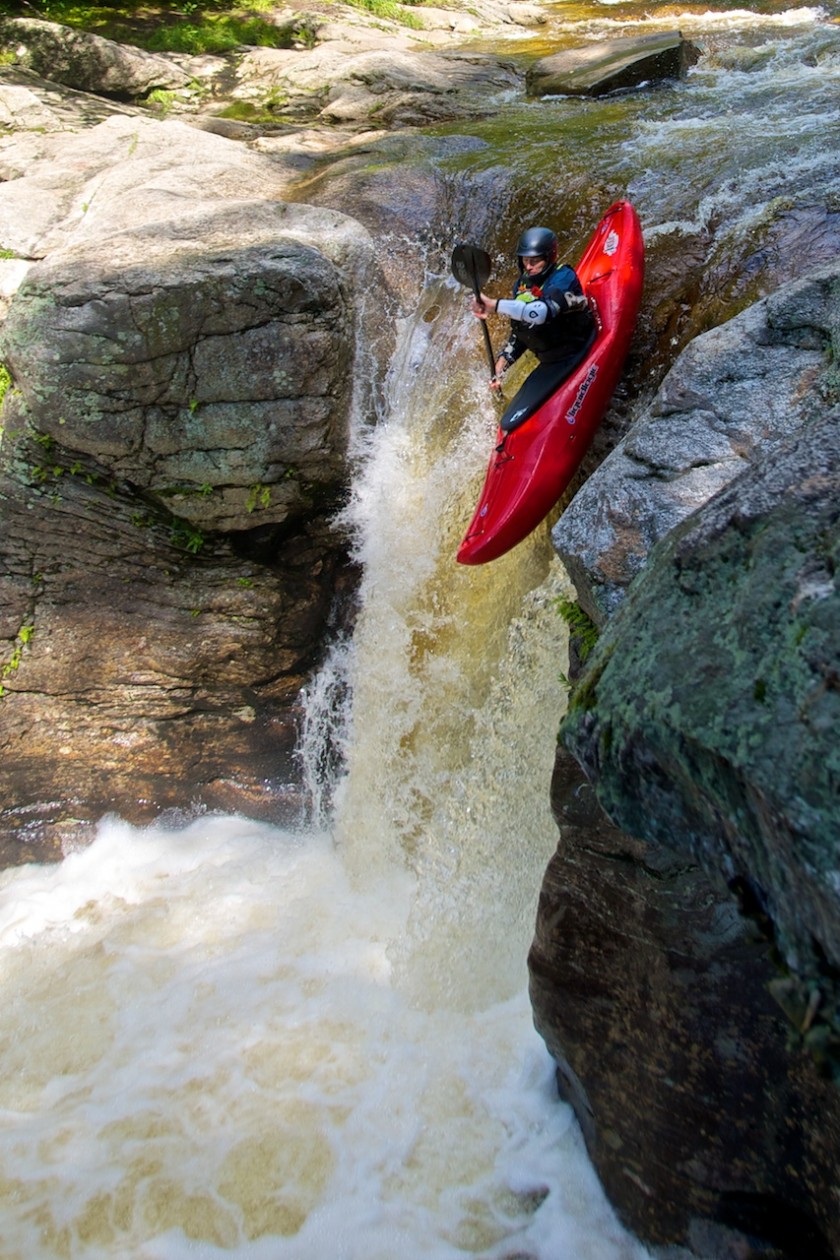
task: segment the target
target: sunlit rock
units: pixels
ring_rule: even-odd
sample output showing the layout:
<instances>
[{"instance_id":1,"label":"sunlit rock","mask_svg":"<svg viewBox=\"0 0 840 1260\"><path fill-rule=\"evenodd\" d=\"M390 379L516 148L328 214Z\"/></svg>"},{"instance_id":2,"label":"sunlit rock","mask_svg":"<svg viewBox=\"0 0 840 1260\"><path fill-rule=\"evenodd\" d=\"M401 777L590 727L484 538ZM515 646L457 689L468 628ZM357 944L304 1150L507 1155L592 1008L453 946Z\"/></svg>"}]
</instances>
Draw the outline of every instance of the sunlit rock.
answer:
<instances>
[{"instance_id":1,"label":"sunlit rock","mask_svg":"<svg viewBox=\"0 0 840 1260\"><path fill-rule=\"evenodd\" d=\"M565 95L599 96L609 92L634 88L644 83L684 77L689 67L699 59L699 50L682 36L678 30L639 37L602 41L562 51L540 59L529 68L526 78L528 94L532 96Z\"/></svg>"},{"instance_id":2,"label":"sunlit rock","mask_svg":"<svg viewBox=\"0 0 840 1260\"><path fill-rule=\"evenodd\" d=\"M553 530L553 543L574 581L582 604L598 623L615 613L630 583L644 569L653 545L756 461L779 440L796 432L825 410L819 383L828 368L830 345L837 316L834 292L840 271L835 263L783 288L725 324L694 339L666 377L652 405L576 494Z\"/></svg>"},{"instance_id":3,"label":"sunlit rock","mask_svg":"<svg viewBox=\"0 0 840 1260\"><path fill-rule=\"evenodd\" d=\"M284 203L269 159L185 126L118 116L82 135L26 136L4 153L19 175L0 186L5 238L36 262L17 268L0 345L13 382L4 399L0 452L3 732L1 841L8 861L74 844L108 808L141 822L170 807L242 809L255 816L286 818L299 807L293 758L297 695L322 646L347 556L330 522L347 481L346 457L351 411L358 398L352 362L363 325L356 306L359 282L374 266L372 241L360 224L334 211Z\"/></svg>"},{"instance_id":4,"label":"sunlit rock","mask_svg":"<svg viewBox=\"0 0 840 1260\"><path fill-rule=\"evenodd\" d=\"M350 49L334 40L307 52L291 54L282 50L252 49L239 64L234 95L241 100L258 100L272 93L282 98L284 110L305 118L317 118L332 124L391 128L486 114L495 110L494 94L519 88L522 79L510 64L490 55L457 51L434 51L405 48L405 37L380 39L380 46Z\"/></svg>"}]
</instances>

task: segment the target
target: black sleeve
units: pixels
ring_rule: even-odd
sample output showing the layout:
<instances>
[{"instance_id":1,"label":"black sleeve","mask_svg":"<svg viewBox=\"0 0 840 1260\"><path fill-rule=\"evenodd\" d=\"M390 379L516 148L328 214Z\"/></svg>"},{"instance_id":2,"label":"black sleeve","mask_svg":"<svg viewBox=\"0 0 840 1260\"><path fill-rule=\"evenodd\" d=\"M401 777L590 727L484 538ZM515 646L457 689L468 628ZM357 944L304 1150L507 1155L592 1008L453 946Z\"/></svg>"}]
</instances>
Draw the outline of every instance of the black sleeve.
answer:
<instances>
[{"instance_id":1,"label":"black sleeve","mask_svg":"<svg viewBox=\"0 0 840 1260\"><path fill-rule=\"evenodd\" d=\"M499 352L500 356L504 358L510 366L519 359L525 351L527 347L522 344L519 340L516 333L512 331L508 340Z\"/></svg>"}]
</instances>

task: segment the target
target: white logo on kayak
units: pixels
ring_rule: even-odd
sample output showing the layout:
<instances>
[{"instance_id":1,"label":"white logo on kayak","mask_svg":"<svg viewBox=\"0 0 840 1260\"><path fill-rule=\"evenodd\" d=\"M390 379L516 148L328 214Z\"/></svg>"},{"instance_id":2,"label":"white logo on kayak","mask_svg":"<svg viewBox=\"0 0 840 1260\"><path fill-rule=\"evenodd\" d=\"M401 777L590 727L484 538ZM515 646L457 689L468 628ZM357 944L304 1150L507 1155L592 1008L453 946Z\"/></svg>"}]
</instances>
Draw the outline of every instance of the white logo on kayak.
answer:
<instances>
[{"instance_id":1,"label":"white logo on kayak","mask_svg":"<svg viewBox=\"0 0 840 1260\"><path fill-rule=\"evenodd\" d=\"M603 251L606 255L611 256L615 253L619 245L619 236L614 230L609 233L604 243Z\"/></svg>"},{"instance_id":2,"label":"white logo on kayak","mask_svg":"<svg viewBox=\"0 0 840 1260\"><path fill-rule=\"evenodd\" d=\"M590 368L580 386L573 404L570 409L566 414L567 422L571 425L575 424L577 416L586 396L598 373L598 364L593 364Z\"/></svg>"}]
</instances>

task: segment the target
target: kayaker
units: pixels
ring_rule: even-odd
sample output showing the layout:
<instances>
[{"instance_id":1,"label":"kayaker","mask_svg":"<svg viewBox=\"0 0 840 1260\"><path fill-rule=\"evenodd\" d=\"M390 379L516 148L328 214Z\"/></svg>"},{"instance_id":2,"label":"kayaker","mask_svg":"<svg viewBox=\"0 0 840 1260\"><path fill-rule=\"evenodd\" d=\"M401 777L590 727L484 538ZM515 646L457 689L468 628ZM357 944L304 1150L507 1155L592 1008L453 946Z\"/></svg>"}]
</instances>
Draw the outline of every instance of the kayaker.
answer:
<instances>
[{"instance_id":1,"label":"kayaker","mask_svg":"<svg viewBox=\"0 0 840 1260\"><path fill-rule=\"evenodd\" d=\"M512 333L495 361L495 374L491 382L491 389L500 390L503 374L529 348L542 363L560 364L568 358L570 371L587 347L594 331L594 320L576 273L570 265L558 265L558 238L552 230L544 227L530 227L522 233L516 248L520 271L511 299L495 299L483 293L473 299L472 311L478 318L485 319L492 313L504 315L512 320Z\"/></svg>"}]
</instances>

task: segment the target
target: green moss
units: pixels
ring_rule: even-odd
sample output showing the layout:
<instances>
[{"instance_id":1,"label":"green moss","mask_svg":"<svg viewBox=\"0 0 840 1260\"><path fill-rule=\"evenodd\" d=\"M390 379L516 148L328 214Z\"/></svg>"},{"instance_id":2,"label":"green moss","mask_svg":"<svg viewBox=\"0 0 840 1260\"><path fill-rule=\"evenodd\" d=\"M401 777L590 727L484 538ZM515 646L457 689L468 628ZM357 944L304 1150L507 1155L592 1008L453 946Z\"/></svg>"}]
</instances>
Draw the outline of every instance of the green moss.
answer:
<instances>
[{"instance_id":1,"label":"green moss","mask_svg":"<svg viewBox=\"0 0 840 1260\"><path fill-rule=\"evenodd\" d=\"M566 722L571 724L574 720L576 715L591 711L596 707L598 699L597 693L600 680L610 661L613 649L612 647L601 653L601 659L584 673L575 685L570 701Z\"/></svg>"},{"instance_id":2,"label":"green moss","mask_svg":"<svg viewBox=\"0 0 840 1260\"><path fill-rule=\"evenodd\" d=\"M282 93L275 91L260 104L243 101L233 101L221 111L218 116L222 118L253 124L268 123L277 123L279 119L279 112L288 104L288 97Z\"/></svg>"},{"instance_id":3,"label":"green moss","mask_svg":"<svg viewBox=\"0 0 840 1260\"><path fill-rule=\"evenodd\" d=\"M4 699L8 692L2 683L18 670L22 659L24 650L29 644L35 631L34 623L26 622L20 626L16 637L12 644L11 651L9 657L0 663L0 700Z\"/></svg>"},{"instance_id":4,"label":"green moss","mask_svg":"<svg viewBox=\"0 0 840 1260\"><path fill-rule=\"evenodd\" d=\"M170 525L170 541L177 549L186 551L193 555L197 555L203 548L205 541L204 533L196 526L182 518L173 516Z\"/></svg>"},{"instance_id":5,"label":"green moss","mask_svg":"<svg viewBox=\"0 0 840 1260\"><path fill-rule=\"evenodd\" d=\"M830 348L831 360L827 375L827 391L832 401L840 397L840 281L835 281L831 287L830 318Z\"/></svg>"}]
</instances>

